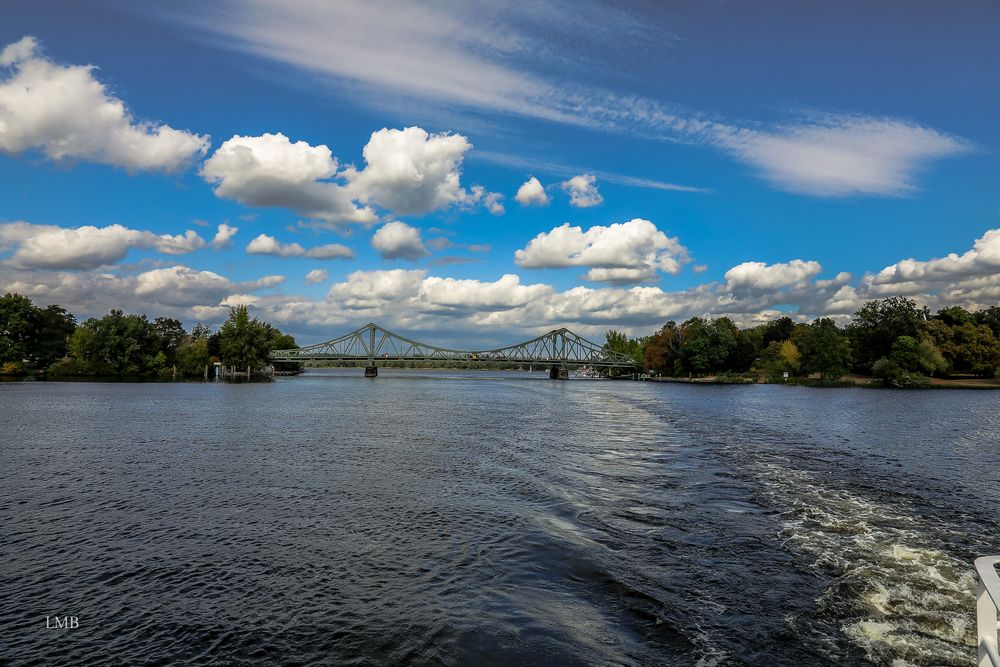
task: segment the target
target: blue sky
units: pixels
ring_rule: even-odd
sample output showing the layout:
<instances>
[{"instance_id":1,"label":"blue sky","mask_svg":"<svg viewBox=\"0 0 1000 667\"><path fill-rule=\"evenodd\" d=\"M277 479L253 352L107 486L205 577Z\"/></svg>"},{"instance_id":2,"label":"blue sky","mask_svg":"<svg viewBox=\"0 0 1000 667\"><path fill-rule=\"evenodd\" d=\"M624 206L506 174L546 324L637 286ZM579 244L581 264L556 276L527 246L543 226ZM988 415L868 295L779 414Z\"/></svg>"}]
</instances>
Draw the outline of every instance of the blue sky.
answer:
<instances>
[{"instance_id":1,"label":"blue sky","mask_svg":"<svg viewBox=\"0 0 1000 667\"><path fill-rule=\"evenodd\" d=\"M313 343L371 320L444 339L502 340L563 325L593 336L613 326L644 334L671 318L729 315L745 325L785 311L805 320L824 314L844 319L867 298L903 293L935 307L948 302L975 307L1000 303L1000 164L996 158L1000 8L996 3L777 3L685 2L633 4L555 2L500 8L486 2L222 2L218 3L12 2L0 7L0 286L90 316L114 307L219 324L231 304L249 303L259 315Z\"/></svg>"}]
</instances>

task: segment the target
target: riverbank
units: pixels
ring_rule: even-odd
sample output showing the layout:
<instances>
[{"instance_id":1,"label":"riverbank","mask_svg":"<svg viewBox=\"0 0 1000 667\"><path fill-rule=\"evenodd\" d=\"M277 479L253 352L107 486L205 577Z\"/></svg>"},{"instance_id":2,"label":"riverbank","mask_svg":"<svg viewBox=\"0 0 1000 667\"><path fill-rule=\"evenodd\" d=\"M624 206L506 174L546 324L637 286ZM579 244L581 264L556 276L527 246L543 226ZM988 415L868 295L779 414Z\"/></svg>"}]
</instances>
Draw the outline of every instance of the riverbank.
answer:
<instances>
[{"instance_id":1,"label":"riverbank","mask_svg":"<svg viewBox=\"0 0 1000 667\"><path fill-rule=\"evenodd\" d=\"M814 377L773 377L742 374L721 374L690 378L664 377L650 377L645 379L654 382L665 382L691 384L770 384L832 388L846 387L887 388L880 380L868 376L854 375L843 376L837 380L824 380ZM927 383L911 388L924 389L1000 389L1000 378L980 378L964 376L949 378L929 378Z\"/></svg>"}]
</instances>

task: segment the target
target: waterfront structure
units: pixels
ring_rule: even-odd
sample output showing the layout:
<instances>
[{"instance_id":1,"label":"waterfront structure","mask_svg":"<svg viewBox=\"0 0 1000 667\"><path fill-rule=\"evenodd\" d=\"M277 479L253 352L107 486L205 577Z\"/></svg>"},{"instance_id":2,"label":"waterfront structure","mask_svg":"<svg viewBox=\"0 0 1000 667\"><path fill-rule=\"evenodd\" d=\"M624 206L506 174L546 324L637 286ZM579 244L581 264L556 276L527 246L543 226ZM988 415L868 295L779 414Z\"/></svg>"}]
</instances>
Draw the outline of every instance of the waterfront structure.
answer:
<instances>
[{"instance_id":1,"label":"waterfront structure","mask_svg":"<svg viewBox=\"0 0 1000 667\"><path fill-rule=\"evenodd\" d=\"M632 372L636 370L634 360L627 355L611 351L564 328L556 329L530 340L499 348L479 350L462 350L443 347L417 341L392 332L373 322L332 340L302 348L271 351L270 358L273 362L340 361L366 362L365 377L377 377L377 362L400 361L430 361L471 363L486 362L536 364L548 366L551 379L568 379L569 368L583 366L620 369Z\"/></svg>"}]
</instances>

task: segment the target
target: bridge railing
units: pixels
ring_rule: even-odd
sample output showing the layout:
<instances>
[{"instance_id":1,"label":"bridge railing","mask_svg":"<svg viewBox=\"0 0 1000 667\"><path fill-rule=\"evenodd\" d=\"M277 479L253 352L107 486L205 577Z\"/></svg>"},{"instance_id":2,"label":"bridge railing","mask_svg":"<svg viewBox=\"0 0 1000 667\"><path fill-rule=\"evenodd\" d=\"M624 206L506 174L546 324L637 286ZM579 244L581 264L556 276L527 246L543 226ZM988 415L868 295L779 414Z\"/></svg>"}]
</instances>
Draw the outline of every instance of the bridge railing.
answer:
<instances>
[{"instance_id":1,"label":"bridge railing","mask_svg":"<svg viewBox=\"0 0 1000 667\"><path fill-rule=\"evenodd\" d=\"M977 589L977 625L978 667L1000 667L1000 654L998 654L998 609L1000 609L1000 576L996 570L1000 562L1000 556L986 556L975 559L975 566L979 581Z\"/></svg>"}]
</instances>

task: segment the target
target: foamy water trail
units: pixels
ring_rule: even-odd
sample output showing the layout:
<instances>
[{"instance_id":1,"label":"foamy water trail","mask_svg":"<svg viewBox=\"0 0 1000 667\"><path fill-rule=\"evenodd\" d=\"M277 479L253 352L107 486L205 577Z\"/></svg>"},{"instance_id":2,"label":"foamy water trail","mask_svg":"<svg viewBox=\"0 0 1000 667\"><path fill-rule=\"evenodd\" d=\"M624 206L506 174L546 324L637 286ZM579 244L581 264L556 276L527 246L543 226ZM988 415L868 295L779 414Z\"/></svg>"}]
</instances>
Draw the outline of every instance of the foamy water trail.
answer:
<instances>
[{"instance_id":1,"label":"foamy water trail","mask_svg":"<svg viewBox=\"0 0 1000 667\"><path fill-rule=\"evenodd\" d=\"M810 555L818 572L831 580L818 601L818 614L834 619L842 630L875 664L896 667L911 665L970 665L973 661L975 642L974 598L975 580L971 565L945 552L941 536L946 527L929 527L921 517L844 490L828 487L811 474L775 463L756 464L769 504L781 511L782 536L789 550Z\"/></svg>"}]
</instances>

